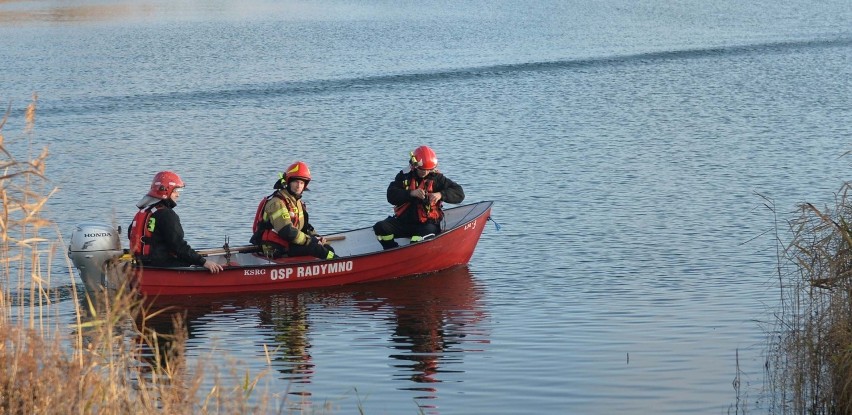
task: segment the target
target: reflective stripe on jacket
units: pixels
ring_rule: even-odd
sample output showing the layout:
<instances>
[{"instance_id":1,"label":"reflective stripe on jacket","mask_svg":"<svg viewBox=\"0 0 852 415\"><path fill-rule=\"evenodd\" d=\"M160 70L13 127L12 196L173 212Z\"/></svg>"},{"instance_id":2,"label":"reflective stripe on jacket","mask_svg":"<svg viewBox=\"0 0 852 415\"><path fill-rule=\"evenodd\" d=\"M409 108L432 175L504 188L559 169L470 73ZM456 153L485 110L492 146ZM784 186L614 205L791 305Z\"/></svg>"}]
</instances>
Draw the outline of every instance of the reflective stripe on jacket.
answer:
<instances>
[{"instance_id":1,"label":"reflective stripe on jacket","mask_svg":"<svg viewBox=\"0 0 852 415\"><path fill-rule=\"evenodd\" d=\"M277 244L287 249L291 243L302 245L306 244L309 240L308 234L302 231L303 224L307 224L307 212L303 203L299 200L288 197L277 190L276 192L264 198L259 204L257 209L253 226L253 231L252 244ZM278 214L289 223L288 224L299 233L294 233L292 240L287 239L278 232L282 229L275 229L273 222ZM267 205L276 198L281 201L283 207L278 211L271 213L267 213Z\"/></svg>"}]
</instances>

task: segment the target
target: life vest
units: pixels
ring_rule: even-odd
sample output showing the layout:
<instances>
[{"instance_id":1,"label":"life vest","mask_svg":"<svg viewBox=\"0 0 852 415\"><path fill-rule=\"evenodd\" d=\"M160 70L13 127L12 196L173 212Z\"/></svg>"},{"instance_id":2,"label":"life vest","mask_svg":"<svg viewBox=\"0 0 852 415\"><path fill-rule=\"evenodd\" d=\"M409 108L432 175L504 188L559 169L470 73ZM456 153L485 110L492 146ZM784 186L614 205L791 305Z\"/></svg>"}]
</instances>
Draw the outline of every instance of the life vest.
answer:
<instances>
[{"instance_id":1,"label":"life vest","mask_svg":"<svg viewBox=\"0 0 852 415\"><path fill-rule=\"evenodd\" d=\"M279 198L284 204L289 214L291 223L295 228L300 229L300 217L298 209L289 198L281 196L278 191L261 200L258 206L252 228L253 232L252 243L257 244L268 243L280 245L286 249L289 248L290 242L281 237L273 228L270 220L266 216L264 209L267 203L274 198Z\"/></svg>"},{"instance_id":2,"label":"life vest","mask_svg":"<svg viewBox=\"0 0 852 415\"><path fill-rule=\"evenodd\" d=\"M151 219L153 213L165 207L160 204L155 205L139 210L132 220L129 238L130 250L133 255L139 257L146 257L150 255L151 251L151 240L155 224Z\"/></svg>"},{"instance_id":3,"label":"life vest","mask_svg":"<svg viewBox=\"0 0 852 415\"><path fill-rule=\"evenodd\" d=\"M438 221L442 218L441 206L442 204L440 200L436 203L427 205L426 203L417 203L417 216L420 223L425 223L430 220ZM411 180L407 179L403 181L403 187L409 190L421 189L428 193L432 193L434 181L428 178L423 180L418 184L416 179L412 178ZM396 217L401 217L404 212L409 208L412 202L407 202L394 207L394 212Z\"/></svg>"}]
</instances>

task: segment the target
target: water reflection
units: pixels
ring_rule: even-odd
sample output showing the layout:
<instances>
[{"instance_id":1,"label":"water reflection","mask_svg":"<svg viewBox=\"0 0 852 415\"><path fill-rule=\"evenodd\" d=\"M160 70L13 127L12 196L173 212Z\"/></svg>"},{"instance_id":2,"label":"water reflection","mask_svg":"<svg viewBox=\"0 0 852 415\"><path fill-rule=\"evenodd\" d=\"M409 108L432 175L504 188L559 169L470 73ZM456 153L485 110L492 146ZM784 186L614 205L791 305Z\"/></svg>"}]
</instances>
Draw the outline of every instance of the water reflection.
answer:
<instances>
[{"instance_id":1,"label":"water reflection","mask_svg":"<svg viewBox=\"0 0 852 415\"><path fill-rule=\"evenodd\" d=\"M435 409L435 405L427 402L438 398L438 383L443 382L443 376L453 372L462 373L461 369L451 369L461 363L465 352L481 350L481 344L488 343L488 337L477 324L487 316L480 303L481 294L467 267L462 267L439 274L381 286L353 297L362 304L370 304L369 308L360 307L364 312L377 306L375 299L382 299L381 304L389 307L395 324L390 339L392 366L395 370L393 379L402 383L396 389L418 392L414 397L422 410Z\"/></svg>"},{"instance_id":2,"label":"water reflection","mask_svg":"<svg viewBox=\"0 0 852 415\"><path fill-rule=\"evenodd\" d=\"M345 355L323 356L323 368L314 362L312 355L326 351L316 351L310 340L318 335L328 336L347 330L357 331L352 347L367 348L371 358L386 356L390 359L388 377L396 389L410 392L424 411L435 410L433 402L438 396L438 385L448 377L465 372L461 367L465 353L480 351L490 338L480 323L488 316L481 303L481 291L468 267L460 267L432 275L384 282L320 290L180 299L161 299L152 303L151 312L166 306L173 310L149 322L149 326L165 333L173 333L171 314L178 313L183 317L191 344L203 333L232 331L247 327L261 331L265 340L258 343L253 355L268 356L272 367L281 374L279 378L294 385L287 388L289 394L302 396L302 404L309 404L311 379L321 371L335 372L340 364L352 364ZM389 323L376 326L376 321Z\"/></svg>"},{"instance_id":3,"label":"water reflection","mask_svg":"<svg viewBox=\"0 0 852 415\"><path fill-rule=\"evenodd\" d=\"M310 300L299 294L290 296L271 296L259 298L261 304L253 304L259 308L258 315L263 326L271 328L274 334L271 339L275 349L272 355L273 366L278 367L284 378L296 383L310 383L313 372L313 365L309 351L311 347L308 337L309 326L305 302Z\"/></svg>"}]
</instances>

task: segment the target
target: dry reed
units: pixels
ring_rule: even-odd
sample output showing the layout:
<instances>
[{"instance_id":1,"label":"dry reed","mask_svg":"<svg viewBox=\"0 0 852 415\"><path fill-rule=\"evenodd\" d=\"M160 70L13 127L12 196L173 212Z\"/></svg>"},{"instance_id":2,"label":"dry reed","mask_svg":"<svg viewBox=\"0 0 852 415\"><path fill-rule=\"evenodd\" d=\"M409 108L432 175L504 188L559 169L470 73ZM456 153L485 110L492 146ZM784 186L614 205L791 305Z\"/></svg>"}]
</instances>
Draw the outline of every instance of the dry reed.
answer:
<instances>
[{"instance_id":1,"label":"dry reed","mask_svg":"<svg viewBox=\"0 0 852 415\"><path fill-rule=\"evenodd\" d=\"M52 287L51 260L63 246L62 239L54 223L44 217L44 206L56 190L45 176L45 164L49 155L46 147L33 157L32 147L37 99L34 95L24 114L24 132L29 154L26 160L17 160L4 142L3 128L12 113L10 104L0 123L0 146L2 173L0 177L0 262L2 266L0 279L0 414L129 414L133 413L194 414L290 413L294 407L284 398L255 390L265 373L252 377L247 372L232 386L222 385L218 373L212 373L213 385L204 387L206 365L203 358L197 367L189 368L183 355L187 332L180 318L173 318L173 334L158 333L148 327L148 321L164 311L147 310L137 293L125 287L97 293L92 300L79 298L72 266L67 260L75 318L70 328L59 314L59 304L63 301ZM107 271L114 279L127 271L123 266L108 263ZM313 408L297 408L302 413L313 412ZM43 237L48 231L55 232L55 237Z\"/></svg>"},{"instance_id":2,"label":"dry reed","mask_svg":"<svg viewBox=\"0 0 852 415\"><path fill-rule=\"evenodd\" d=\"M799 216L788 222L792 239L789 243L778 245L784 247L779 256L778 276L781 289L780 307L776 315L776 323L770 334L766 364L767 378L767 406L771 413L816 414L852 414L852 235L849 222L852 212L849 196L850 184L845 184L836 195L833 207L818 208L809 202L800 206Z\"/></svg>"}]
</instances>

